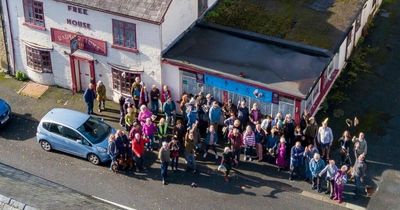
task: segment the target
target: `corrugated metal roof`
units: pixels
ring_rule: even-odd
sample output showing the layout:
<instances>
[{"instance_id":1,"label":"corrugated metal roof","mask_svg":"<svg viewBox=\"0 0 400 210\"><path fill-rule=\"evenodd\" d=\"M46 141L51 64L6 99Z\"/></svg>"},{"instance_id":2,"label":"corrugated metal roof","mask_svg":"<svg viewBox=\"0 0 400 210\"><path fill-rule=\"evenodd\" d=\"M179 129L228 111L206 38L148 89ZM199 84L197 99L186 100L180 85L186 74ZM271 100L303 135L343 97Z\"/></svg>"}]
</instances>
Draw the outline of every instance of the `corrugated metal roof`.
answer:
<instances>
[{"instance_id":1,"label":"corrugated metal roof","mask_svg":"<svg viewBox=\"0 0 400 210\"><path fill-rule=\"evenodd\" d=\"M160 23L163 22L163 18L172 0L54 0L56 1L88 8L101 11L119 14L121 15L139 19L156 23Z\"/></svg>"}]
</instances>

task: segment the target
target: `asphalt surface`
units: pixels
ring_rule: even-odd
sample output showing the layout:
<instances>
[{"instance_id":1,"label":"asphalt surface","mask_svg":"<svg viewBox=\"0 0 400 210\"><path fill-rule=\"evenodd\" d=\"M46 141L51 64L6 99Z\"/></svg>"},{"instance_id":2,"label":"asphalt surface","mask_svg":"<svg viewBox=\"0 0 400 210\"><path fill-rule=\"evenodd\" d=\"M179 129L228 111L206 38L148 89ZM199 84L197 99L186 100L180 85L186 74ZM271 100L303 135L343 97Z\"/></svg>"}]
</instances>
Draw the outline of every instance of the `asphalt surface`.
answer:
<instances>
[{"instance_id":1,"label":"asphalt surface","mask_svg":"<svg viewBox=\"0 0 400 210\"><path fill-rule=\"evenodd\" d=\"M248 173L252 175L236 174L230 183L225 183L222 176L213 170L202 170L201 175L195 175L182 171L170 175L170 184L166 186L161 185L158 165L155 161L155 154L151 153L147 154L147 163L151 165L146 173L132 175L128 174L115 174L109 171L108 166L98 166L92 165L88 161L58 152L44 152L35 141L35 126L37 122L18 117L14 117L7 126L0 130L0 162L7 164L30 173L89 195L93 195L110 201L138 209L263 209L267 206L271 209L319 209L323 208L332 209L341 209L339 206L324 203L301 196L300 189L281 182L279 177L268 177L255 171ZM198 188L189 187L192 182L197 182ZM265 165L266 170L276 170Z\"/></svg>"}]
</instances>

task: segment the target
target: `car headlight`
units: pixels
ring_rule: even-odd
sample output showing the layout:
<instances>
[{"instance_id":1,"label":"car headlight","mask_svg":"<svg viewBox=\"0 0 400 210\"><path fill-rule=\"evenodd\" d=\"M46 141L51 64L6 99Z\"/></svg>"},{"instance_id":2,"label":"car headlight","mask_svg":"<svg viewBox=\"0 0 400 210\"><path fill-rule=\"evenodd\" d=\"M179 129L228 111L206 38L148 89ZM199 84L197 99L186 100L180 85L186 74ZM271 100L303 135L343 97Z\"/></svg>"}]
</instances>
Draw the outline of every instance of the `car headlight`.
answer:
<instances>
[{"instance_id":1,"label":"car headlight","mask_svg":"<svg viewBox=\"0 0 400 210\"><path fill-rule=\"evenodd\" d=\"M107 149L106 148L98 147L97 146L97 150L102 153L106 153L107 151Z\"/></svg>"}]
</instances>

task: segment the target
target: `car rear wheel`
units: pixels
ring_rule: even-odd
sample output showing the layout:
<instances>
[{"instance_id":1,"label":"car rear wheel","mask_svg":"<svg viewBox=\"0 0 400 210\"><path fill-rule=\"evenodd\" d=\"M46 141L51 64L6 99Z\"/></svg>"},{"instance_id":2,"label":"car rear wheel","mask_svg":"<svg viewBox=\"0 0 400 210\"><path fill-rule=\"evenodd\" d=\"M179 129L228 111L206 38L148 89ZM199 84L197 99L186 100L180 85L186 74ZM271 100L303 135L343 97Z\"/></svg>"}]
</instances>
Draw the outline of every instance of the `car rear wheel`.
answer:
<instances>
[{"instance_id":1,"label":"car rear wheel","mask_svg":"<svg viewBox=\"0 0 400 210\"><path fill-rule=\"evenodd\" d=\"M45 140L40 140L40 144L43 150L47 151L47 152L52 150L51 144L47 141Z\"/></svg>"},{"instance_id":2,"label":"car rear wheel","mask_svg":"<svg viewBox=\"0 0 400 210\"><path fill-rule=\"evenodd\" d=\"M98 156L94 154L89 154L88 157L89 162L90 162L95 165L99 165L100 164L100 160Z\"/></svg>"}]
</instances>

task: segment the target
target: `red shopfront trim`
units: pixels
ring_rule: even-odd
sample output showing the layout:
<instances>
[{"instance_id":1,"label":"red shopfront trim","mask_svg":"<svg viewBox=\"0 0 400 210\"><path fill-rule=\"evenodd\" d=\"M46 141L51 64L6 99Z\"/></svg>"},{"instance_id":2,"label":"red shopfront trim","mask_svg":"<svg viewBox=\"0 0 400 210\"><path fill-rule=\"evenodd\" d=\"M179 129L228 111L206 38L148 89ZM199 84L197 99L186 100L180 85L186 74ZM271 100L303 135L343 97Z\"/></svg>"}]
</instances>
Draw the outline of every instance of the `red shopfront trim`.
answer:
<instances>
[{"instance_id":1,"label":"red shopfront trim","mask_svg":"<svg viewBox=\"0 0 400 210\"><path fill-rule=\"evenodd\" d=\"M107 42L78 34L53 28L51 28L51 37L53 42L64 45L69 46L70 46L70 40L75 37L78 36L79 42L79 49L82 50L93 53L105 56L107 56Z\"/></svg>"}]
</instances>

